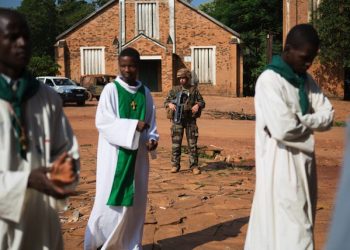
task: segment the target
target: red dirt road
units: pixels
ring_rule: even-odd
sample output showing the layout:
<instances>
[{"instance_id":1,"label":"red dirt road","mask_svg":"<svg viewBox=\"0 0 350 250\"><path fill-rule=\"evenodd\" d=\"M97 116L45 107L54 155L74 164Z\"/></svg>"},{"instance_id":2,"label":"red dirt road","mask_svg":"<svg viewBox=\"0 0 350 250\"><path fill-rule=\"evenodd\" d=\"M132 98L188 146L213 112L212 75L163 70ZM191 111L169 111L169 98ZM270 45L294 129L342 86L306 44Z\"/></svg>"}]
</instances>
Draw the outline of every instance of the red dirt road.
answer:
<instances>
[{"instance_id":1,"label":"red dirt road","mask_svg":"<svg viewBox=\"0 0 350 250\"><path fill-rule=\"evenodd\" d=\"M169 174L170 164L170 122L166 120L164 107L162 107L163 97L155 97L158 128L161 137L158 152L158 158L151 161L151 166L147 213L144 231L144 249L203 249L207 250L216 249L242 249L244 242L251 203L254 190L255 173L254 164L254 121L229 119L225 112L242 112L246 114L254 114L253 98L232 98L213 96L205 96L207 106L202 116L198 121L199 129L199 144L205 146L213 145L222 148L222 157L215 160L201 158L200 162L203 166L201 175L195 176L187 170L188 157L184 155L182 165L184 169L177 174ZM94 125L94 118L97 104L94 100L83 107L69 106L65 107L65 112L69 119L76 134L80 145L82 162L81 181L78 187L78 195L70 198L68 210L61 214L62 226L66 249L82 249L84 231L94 198L97 137L97 132ZM319 194L315 231L316 249L321 249L325 242L333 205L344 148L345 127L334 127L330 131L316 134L316 147ZM340 124L345 121L350 110L350 103L338 100L332 100L335 110L335 120ZM230 161L230 165L225 163L225 159Z\"/></svg>"}]
</instances>

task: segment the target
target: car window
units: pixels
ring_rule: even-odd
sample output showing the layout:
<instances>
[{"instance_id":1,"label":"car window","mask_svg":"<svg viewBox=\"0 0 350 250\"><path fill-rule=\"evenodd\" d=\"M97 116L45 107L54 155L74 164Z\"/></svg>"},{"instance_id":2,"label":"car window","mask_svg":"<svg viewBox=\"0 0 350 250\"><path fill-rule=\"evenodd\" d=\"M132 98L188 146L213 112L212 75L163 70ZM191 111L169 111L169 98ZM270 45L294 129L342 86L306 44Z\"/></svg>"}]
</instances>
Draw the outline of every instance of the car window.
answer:
<instances>
[{"instance_id":1,"label":"car window","mask_svg":"<svg viewBox=\"0 0 350 250\"><path fill-rule=\"evenodd\" d=\"M70 86L74 85L75 87L75 83L69 79L67 78L56 78L52 80L55 82L55 85L60 86Z\"/></svg>"},{"instance_id":2,"label":"car window","mask_svg":"<svg viewBox=\"0 0 350 250\"><path fill-rule=\"evenodd\" d=\"M52 81L50 80L52 79L45 79L45 82L44 83L49 86L53 87L54 85Z\"/></svg>"},{"instance_id":3,"label":"car window","mask_svg":"<svg viewBox=\"0 0 350 250\"><path fill-rule=\"evenodd\" d=\"M97 77L96 80L96 85L105 85L105 83L103 77Z\"/></svg>"}]
</instances>

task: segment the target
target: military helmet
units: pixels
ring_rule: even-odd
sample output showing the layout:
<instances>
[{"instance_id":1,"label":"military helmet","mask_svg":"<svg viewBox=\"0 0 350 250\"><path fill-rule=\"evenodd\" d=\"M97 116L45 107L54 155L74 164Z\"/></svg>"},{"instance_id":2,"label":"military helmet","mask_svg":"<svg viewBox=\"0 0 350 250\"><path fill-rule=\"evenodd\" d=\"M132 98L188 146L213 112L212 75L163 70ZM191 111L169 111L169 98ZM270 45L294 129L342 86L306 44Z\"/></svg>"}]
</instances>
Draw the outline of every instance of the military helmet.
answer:
<instances>
[{"instance_id":1,"label":"military helmet","mask_svg":"<svg viewBox=\"0 0 350 250\"><path fill-rule=\"evenodd\" d=\"M185 77L189 79L191 78L191 72L186 68L182 68L178 70L177 73L177 78Z\"/></svg>"}]
</instances>

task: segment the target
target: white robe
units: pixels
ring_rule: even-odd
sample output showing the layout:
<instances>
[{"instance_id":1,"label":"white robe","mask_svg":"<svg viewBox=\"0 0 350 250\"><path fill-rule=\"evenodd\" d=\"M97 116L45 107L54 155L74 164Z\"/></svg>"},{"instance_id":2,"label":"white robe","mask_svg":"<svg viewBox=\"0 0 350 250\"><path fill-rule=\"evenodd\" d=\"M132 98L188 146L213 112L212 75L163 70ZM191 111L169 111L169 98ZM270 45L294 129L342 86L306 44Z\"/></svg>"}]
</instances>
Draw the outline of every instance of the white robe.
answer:
<instances>
[{"instance_id":1,"label":"white robe","mask_svg":"<svg viewBox=\"0 0 350 250\"><path fill-rule=\"evenodd\" d=\"M145 122L149 124L150 128L142 133L136 131L138 120L132 119L123 119L119 118L118 104L118 94L117 89L114 83L109 83L104 88L100 98L96 114L96 126L99 132L97 159L96 195L94 205L88 223L85 235L84 249L89 250L95 250L103 244L102 249L125 250L142 249L142 237L146 206L148 185L149 161L148 152L146 146L146 142L152 139L158 141L159 136L157 132L155 117L155 109L150 91L145 87L146 107ZM121 206L112 206L106 205L111 191L117 164L119 147L130 149L138 148L135 169L135 193L133 206L129 207ZM140 86L140 83L134 87L128 85L119 78L117 79L125 89L131 93L135 93Z\"/></svg>"},{"instance_id":2,"label":"white robe","mask_svg":"<svg viewBox=\"0 0 350 250\"><path fill-rule=\"evenodd\" d=\"M325 250L344 250L350 248L350 204L349 200L350 180L350 120L347 125L347 139L343 165L338 192L334 211L327 244Z\"/></svg>"},{"instance_id":3,"label":"white robe","mask_svg":"<svg viewBox=\"0 0 350 250\"><path fill-rule=\"evenodd\" d=\"M41 84L37 93L26 102L24 114L25 124L28 132L29 146L29 150L27 154L27 160L23 160L17 153L15 140L9 110L9 103L0 99L0 249L13 249L58 250L63 249L63 244L58 215L56 210L62 203L33 189L28 189L27 184L29 175L32 170L39 167L48 167L59 155L65 151L69 151L75 159L79 159L78 149L78 145L71 128L63 112L61 98L51 89L45 85Z\"/></svg>"},{"instance_id":4,"label":"white robe","mask_svg":"<svg viewBox=\"0 0 350 250\"><path fill-rule=\"evenodd\" d=\"M256 161L256 186L244 250L314 250L313 231L317 192L313 131L323 131L330 128L333 120L333 109L329 101L322 93L309 74L305 85L311 107L311 114L302 115L299 103L298 89L293 86L278 74L270 70L266 70L259 78L256 85L255 101L256 117L255 151ZM265 127L269 130L271 137L267 133Z\"/></svg>"}]
</instances>

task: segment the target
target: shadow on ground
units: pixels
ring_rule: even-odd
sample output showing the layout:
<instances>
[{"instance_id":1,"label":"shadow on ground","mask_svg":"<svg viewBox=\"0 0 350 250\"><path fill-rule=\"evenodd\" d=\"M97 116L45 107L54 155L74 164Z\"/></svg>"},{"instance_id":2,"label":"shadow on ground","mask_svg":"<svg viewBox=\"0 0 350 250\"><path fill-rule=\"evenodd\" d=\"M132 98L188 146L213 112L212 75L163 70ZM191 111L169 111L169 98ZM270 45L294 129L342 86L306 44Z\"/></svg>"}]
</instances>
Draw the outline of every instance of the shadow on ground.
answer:
<instances>
[{"instance_id":1,"label":"shadow on ground","mask_svg":"<svg viewBox=\"0 0 350 250\"><path fill-rule=\"evenodd\" d=\"M222 161L217 161L219 162L211 162L201 167L201 170L204 171L211 171L229 169L242 170L251 171L255 166L255 162L249 162L251 161L236 163L230 163Z\"/></svg>"},{"instance_id":2,"label":"shadow on ground","mask_svg":"<svg viewBox=\"0 0 350 250\"><path fill-rule=\"evenodd\" d=\"M210 242L218 241L222 241L230 237L234 237L238 236L241 232L241 228L249 222L249 217L242 217L236 219L215 225L207 228L203 230L174 237L161 240L152 244L145 245L143 248L145 250L190 250Z\"/></svg>"}]
</instances>

